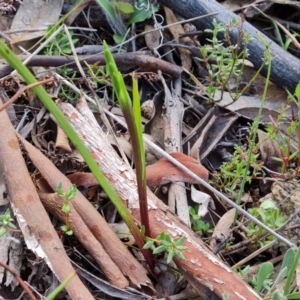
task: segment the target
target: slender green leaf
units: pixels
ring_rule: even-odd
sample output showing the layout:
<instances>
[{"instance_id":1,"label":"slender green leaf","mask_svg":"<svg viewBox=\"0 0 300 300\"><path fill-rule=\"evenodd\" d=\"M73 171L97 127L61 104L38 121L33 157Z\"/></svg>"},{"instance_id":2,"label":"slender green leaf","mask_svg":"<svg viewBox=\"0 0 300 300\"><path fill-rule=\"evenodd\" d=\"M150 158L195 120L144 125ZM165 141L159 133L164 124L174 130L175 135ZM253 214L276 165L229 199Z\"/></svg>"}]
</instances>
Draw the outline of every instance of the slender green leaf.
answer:
<instances>
[{"instance_id":1,"label":"slender green leaf","mask_svg":"<svg viewBox=\"0 0 300 300\"><path fill-rule=\"evenodd\" d=\"M288 295L290 290L291 286L295 273L298 263L298 262L300 258L300 247L298 247L295 257L294 261L289 271L285 286L284 287L284 294L285 296Z\"/></svg>"},{"instance_id":2,"label":"slender green leaf","mask_svg":"<svg viewBox=\"0 0 300 300\"><path fill-rule=\"evenodd\" d=\"M125 35L126 29L126 28L121 18L116 9L115 1L111 0L96 0L96 2L102 9L107 18L108 21L113 30L117 33L121 35Z\"/></svg>"},{"instance_id":3,"label":"slender green leaf","mask_svg":"<svg viewBox=\"0 0 300 300\"><path fill-rule=\"evenodd\" d=\"M76 272L74 272L66 278L57 288L46 297L46 300L52 300L67 286L76 275Z\"/></svg>"},{"instance_id":4,"label":"slender green leaf","mask_svg":"<svg viewBox=\"0 0 300 300\"><path fill-rule=\"evenodd\" d=\"M285 268L286 267L288 271L290 270L294 262L295 258L295 253L294 249L291 249L291 248L287 250L285 254L282 262L281 269Z\"/></svg>"},{"instance_id":5,"label":"slender green leaf","mask_svg":"<svg viewBox=\"0 0 300 300\"><path fill-rule=\"evenodd\" d=\"M175 254L173 250L170 250L168 254L167 260L167 264L169 264L172 260L174 256L174 254Z\"/></svg>"},{"instance_id":6,"label":"slender green leaf","mask_svg":"<svg viewBox=\"0 0 300 300\"><path fill-rule=\"evenodd\" d=\"M153 252L153 254L158 254L163 252L166 251L166 247L163 245L160 246L156 248L155 249Z\"/></svg>"},{"instance_id":7,"label":"slender green leaf","mask_svg":"<svg viewBox=\"0 0 300 300\"><path fill-rule=\"evenodd\" d=\"M290 300L293 299L298 299L296 300L300 299L300 292L294 292L296 293L292 293L288 295L286 295L286 299Z\"/></svg>"},{"instance_id":8,"label":"slender green leaf","mask_svg":"<svg viewBox=\"0 0 300 300\"><path fill-rule=\"evenodd\" d=\"M298 83L295 90L295 95L299 100L300 98L300 83Z\"/></svg>"},{"instance_id":9,"label":"slender green leaf","mask_svg":"<svg viewBox=\"0 0 300 300\"><path fill-rule=\"evenodd\" d=\"M139 247L142 248L144 243L143 238L131 215L125 205L100 169L89 151L76 132L60 110L56 105L42 86L37 86L32 88L32 89L44 105L55 118L60 126L67 135L75 147L77 148L92 172L97 179L100 185L106 193L117 209L119 213L133 235ZM0 54L23 78L27 84L31 84L37 82L37 81L33 75L28 69L12 51L0 40Z\"/></svg>"},{"instance_id":10,"label":"slender green leaf","mask_svg":"<svg viewBox=\"0 0 300 300\"><path fill-rule=\"evenodd\" d=\"M258 273L257 281L257 285L255 290L259 293L261 290L263 286L264 281L269 278L272 273L274 268L272 263L268 262L264 262L260 267Z\"/></svg>"},{"instance_id":11,"label":"slender green leaf","mask_svg":"<svg viewBox=\"0 0 300 300\"><path fill-rule=\"evenodd\" d=\"M135 12L133 5L129 3L125 2L116 2L117 9L126 14L130 14Z\"/></svg>"},{"instance_id":12,"label":"slender green leaf","mask_svg":"<svg viewBox=\"0 0 300 300\"><path fill-rule=\"evenodd\" d=\"M6 228L4 227L0 227L0 237L2 237L6 232Z\"/></svg>"}]
</instances>

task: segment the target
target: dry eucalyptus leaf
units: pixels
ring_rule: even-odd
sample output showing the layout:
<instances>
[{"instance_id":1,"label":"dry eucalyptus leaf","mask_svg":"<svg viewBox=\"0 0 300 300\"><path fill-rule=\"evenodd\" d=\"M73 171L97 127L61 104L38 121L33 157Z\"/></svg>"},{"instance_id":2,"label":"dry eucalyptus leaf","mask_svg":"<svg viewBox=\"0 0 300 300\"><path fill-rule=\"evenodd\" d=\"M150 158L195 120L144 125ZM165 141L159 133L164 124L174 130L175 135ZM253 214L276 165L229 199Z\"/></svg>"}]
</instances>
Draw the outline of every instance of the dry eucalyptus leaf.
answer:
<instances>
[{"instance_id":1,"label":"dry eucalyptus leaf","mask_svg":"<svg viewBox=\"0 0 300 300\"><path fill-rule=\"evenodd\" d=\"M180 182L196 183L194 179L178 168L172 163L165 158L162 158L157 162L152 165L148 166L146 170L147 182L148 186L157 186L165 184L171 182ZM201 178L206 181L208 180L208 173L207 169L203 166L196 160L182 153L178 152L170 153L170 155L184 165Z\"/></svg>"},{"instance_id":2,"label":"dry eucalyptus leaf","mask_svg":"<svg viewBox=\"0 0 300 300\"><path fill-rule=\"evenodd\" d=\"M150 30L153 30L154 28L154 27L150 25L146 25L145 28L145 32L149 31L152 31L150 33L145 34L145 41L148 48L155 53L156 51L156 47L157 49L160 45L161 36L159 30L153 31Z\"/></svg>"},{"instance_id":3,"label":"dry eucalyptus leaf","mask_svg":"<svg viewBox=\"0 0 300 300\"><path fill-rule=\"evenodd\" d=\"M198 215L201 217L204 217L208 212L208 207L209 207L214 210L216 209L214 202L209 195L198 190L193 186L195 185L191 185L191 199L195 202L202 205L200 205L198 211Z\"/></svg>"},{"instance_id":4,"label":"dry eucalyptus leaf","mask_svg":"<svg viewBox=\"0 0 300 300\"><path fill-rule=\"evenodd\" d=\"M210 244L210 245L213 249L216 245L215 237L222 235L227 235L233 222L235 214L236 209L232 209L228 211L220 218L220 219L218 223L216 225L213 232L212 237Z\"/></svg>"},{"instance_id":5,"label":"dry eucalyptus leaf","mask_svg":"<svg viewBox=\"0 0 300 300\"><path fill-rule=\"evenodd\" d=\"M70 153L72 152L72 148L70 146L69 141L67 136L62 129L58 126L57 129L57 135L55 145L56 148L58 148L62 149L67 152Z\"/></svg>"},{"instance_id":6,"label":"dry eucalyptus leaf","mask_svg":"<svg viewBox=\"0 0 300 300\"><path fill-rule=\"evenodd\" d=\"M275 160L274 157L278 157L277 158L281 157L281 155L278 142L274 140L271 140L268 138L266 133L259 129L257 132L257 136L258 138L261 157L263 161L265 166L269 169L275 172L278 172L278 168L280 167L281 163Z\"/></svg>"},{"instance_id":7,"label":"dry eucalyptus leaf","mask_svg":"<svg viewBox=\"0 0 300 300\"><path fill-rule=\"evenodd\" d=\"M178 43L185 43L194 44L193 40L191 38L187 37L180 39L180 35L185 33L183 28L181 24L176 24L178 25L173 25L168 28L171 32L177 44ZM186 49L182 48L179 49L182 65L185 69L190 70L190 69L192 65L192 59L190 51ZM165 10L167 24L173 24L177 22L178 22L173 12L168 8L164 6L164 10Z\"/></svg>"},{"instance_id":8,"label":"dry eucalyptus leaf","mask_svg":"<svg viewBox=\"0 0 300 300\"><path fill-rule=\"evenodd\" d=\"M12 23L11 27L11 31L17 31L10 36L13 40L12 44L33 39L39 37L43 36L46 32L49 25L54 25L59 18L64 0L53 0L49 1L41 0L23 0L22 4L19 8ZM34 31L34 29L40 29L42 28L45 30L38 30ZM22 31L19 30L22 28Z\"/></svg>"}]
</instances>

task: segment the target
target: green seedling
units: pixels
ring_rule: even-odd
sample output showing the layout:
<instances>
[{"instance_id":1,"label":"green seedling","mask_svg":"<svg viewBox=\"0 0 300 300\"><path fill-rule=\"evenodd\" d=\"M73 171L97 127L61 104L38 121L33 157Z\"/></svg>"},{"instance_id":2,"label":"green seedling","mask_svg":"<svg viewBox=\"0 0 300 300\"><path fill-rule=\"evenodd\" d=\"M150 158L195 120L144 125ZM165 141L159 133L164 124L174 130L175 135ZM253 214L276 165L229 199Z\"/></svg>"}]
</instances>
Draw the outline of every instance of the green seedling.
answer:
<instances>
[{"instance_id":1,"label":"green seedling","mask_svg":"<svg viewBox=\"0 0 300 300\"><path fill-rule=\"evenodd\" d=\"M288 51L288 49L290 46L292 42L292 39L286 35L287 34L282 35L278 25L277 24L277 23L270 18L271 19L275 29L275 33L278 39L280 45L284 50ZM294 38L299 37L299 34L294 32L295 33L291 34ZM287 26L287 30L289 30L289 26Z\"/></svg>"},{"instance_id":2,"label":"green seedling","mask_svg":"<svg viewBox=\"0 0 300 300\"><path fill-rule=\"evenodd\" d=\"M153 239L146 237L146 244L144 245L144 249L151 249L153 252L153 254L159 254L164 252L168 253L167 260L167 265L171 262L174 257L176 257L182 260L186 260L182 252L183 251L188 249L188 247L182 245L185 239L185 236L179 237L181 238L176 238L172 239L170 235L170 234L163 232L162 233L158 235L155 239Z\"/></svg>"},{"instance_id":3,"label":"green seedling","mask_svg":"<svg viewBox=\"0 0 300 300\"><path fill-rule=\"evenodd\" d=\"M134 155L138 188L142 225L145 226L147 237L150 233L150 228L148 216L147 194L146 173L146 166L144 145L142 133L141 113L140 104L139 93L136 80L133 75L132 80L133 90L132 94L134 100L131 100L126 88L124 80L121 74L118 70L112 55L106 43L104 41L104 53L107 65L107 69L112 81L112 85L119 101L119 104L125 118L130 135Z\"/></svg>"},{"instance_id":4,"label":"green seedling","mask_svg":"<svg viewBox=\"0 0 300 300\"><path fill-rule=\"evenodd\" d=\"M266 200L259 205L261 206L249 209L249 213L269 227L275 230L283 226L285 222L285 218L281 215L280 216L279 210L276 206L274 202L270 200ZM273 240L275 238L272 236L267 236L267 240L261 241L258 240L267 233L264 229L257 225L251 222L247 227L249 231L248 236L252 238L254 241L258 241L262 247L267 243Z\"/></svg>"},{"instance_id":5,"label":"green seedling","mask_svg":"<svg viewBox=\"0 0 300 300\"><path fill-rule=\"evenodd\" d=\"M129 3L120 1L96 0L96 2L102 9L106 16L108 21L115 33L113 37L116 43L120 43L124 41L128 33L128 27L132 24L134 24L145 21L146 19L150 18L153 12L157 12L159 7L158 5L149 5L149 0L139 0L133 5ZM129 15L129 19L126 25L124 20L125 15Z\"/></svg>"},{"instance_id":6,"label":"green seedling","mask_svg":"<svg viewBox=\"0 0 300 300\"><path fill-rule=\"evenodd\" d=\"M253 171L251 173L256 173L260 171L262 164L256 162L259 155L257 152L257 149L253 149L253 152L249 159L249 152L242 146L236 146L232 158L230 162L224 162L221 166L219 172L214 174L214 184L218 186L218 189L223 190L230 193L230 194L234 194L236 189L240 187L244 176L247 183L251 183L252 177L250 171L250 166ZM249 164L247 164L248 160L249 160Z\"/></svg>"},{"instance_id":7,"label":"green seedling","mask_svg":"<svg viewBox=\"0 0 300 300\"><path fill-rule=\"evenodd\" d=\"M107 195L113 203L134 237L140 249L142 249L144 244L144 239L140 232L138 227L135 223L133 218L113 187L98 166L90 152L71 125L60 110L56 105L42 86L39 85L32 88L33 91L48 110L55 118L70 140L80 153L84 159L87 165ZM27 84L37 83L37 81L33 75L29 70L11 50L0 40L0 55L17 71Z\"/></svg>"},{"instance_id":8,"label":"green seedling","mask_svg":"<svg viewBox=\"0 0 300 300\"><path fill-rule=\"evenodd\" d=\"M244 193L245 186L247 179L248 172L251 162L251 158L253 154L255 147L256 143L256 138L258 129L262 114L265 100L267 95L267 92L270 80L271 68L271 56L269 47L263 39L259 36L258 36L260 39L263 45L265 46L266 50L264 53L264 59L262 65L260 69L262 69L264 65L267 65L267 71L266 82L265 84L263 93L261 103L257 116L254 121L252 127L251 125L250 135L251 139L249 145L248 153L248 157L245 170L240 188L237 199L237 204L240 205L243 193ZM235 225L237 217L238 217L238 213L237 210L235 216L234 220L233 225Z\"/></svg>"},{"instance_id":9,"label":"green seedling","mask_svg":"<svg viewBox=\"0 0 300 300\"><path fill-rule=\"evenodd\" d=\"M288 249L285 254L279 271L275 273L277 274L274 278L274 267L272 263L268 262L263 263L259 268L257 276L248 277L247 273L250 267L250 265L238 271L242 278L248 282L253 286L255 291L259 294L266 300L268 299L277 300L300 299L300 292L291 289L292 283L295 278L296 272L295 272L299 261L300 255L300 248L298 248L296 253L294 249ZM283 292L279 291L278 288L279 284L283 286Z\"/></svg>"},{"instance_id":10,"label":"green seedling","mask_svg":"<svg viewBox=\"0 0 300 300\"><path fill-rule=\"evenodd\" d=\"M199 214L198 216L199 204L198 204L194 207L189 206L189 212L190 216L191 226L193 230L196 234L201 235L213 232L211 228L210 229L210 224L201 220Z\"/></svg>"},{"instance_id":11,"label":"green seedling","mask_svg":"<svg viewBox=\"0 0 300 300\"><path fill-rule=\"evenodd\" d=\"M297 132L298 148L298 162L296 170L296 174L298 174L300 166L300 128L299 124L300 116L300 83L297 84L294 95L291 95L289 92L289 100L298 106L298 119L295 126L294 125L295 130L294 132ZM291 133L293 133L293 129L292 131L291 129Z\"/></svg>"},{"instance_id":12,"label":"green seedling","mask_svg":"<svg viewBox=\"0 0 300 300\"><path fill-rule=\"evenodd\" d=\"M129 26L129 25L139 23L144 21L150 18L153 12L155 13L159 10L159 6L156 4L152 5L152 8L149 4L149 1L147 0L138 0L133 8L133 11L131 15L130 16L129 20L126 25Z\"/></svg>"},{"instance_id":13,"label":"green seedling","mask_svg":"<svg viewBox=\"0 0 300 300\"><path fill-rule=\"evenodd\" d=\"M76 275L76 272L74 272L66 278L63 282L48 295L45 300L54 300L57 295L65 288Z\"/></svg>"},{"instance_id":14,"label":"green seedling","mask_svg":"<svg viewBox=\"0 0 300 300\"><path fill-rule=\"evenodd\" d=\"M280 156L278 157L273 157L271 158L281 164L281 176L286 177L292 178L298 175L300 166L300 132L299 119L300 115L299 111L300 103L300 82L296 88L294 94L293 94L288 91L288 98L289 102L298 106L298 118L294 120L290 120L290 118L286 116L285 112L289 105L283 105L278 116L277 115L277 120L272 120L272 123L266 126L266 138L273 140L277 142L279 146ZM283 131L280 126L282 122L289 124L287 128ZM295 164L297 166L295 169Z\"/></svg>"},{"instance_id":15,"label":"green seedling","mask_svg":"<svg viewBox=\"0 0 300 300\"><path fill-rule=\"evenodd\" d=\"M130 98L123 78L117 67L113 57L105 41L103 42L107 70L112 80L112 85L127 124L133 150L136 172L140 209L141 222L144 227L145 225L146 236L150 236L150 228L148 212L147 196L146 165L144 145L142 131L140 100L137 83L133 74L132 79L132 99ZM148 262L151 262L150 266L154 265L151 252L147 252L143 254L147 256Z\"/></svg>"},{"instance_id":16,"label":"green seedling","mask_svg":"<svg viewBox=\"0 0 300 300\"><path fill-rule=\"evenodd\" d=\"M71 209L70 202L75 196L76 194L77 189L75 184L71 185L71 186L67 192L64 192L62 188L62 184L61 182L57 184L56 190L57 194L63 199L63 205L61 210L65 213L65 225L61 226L62 231L66 234L68 235L72 235L73 233L74 232L70 229L69 218L69 214Z\"/></svg>"},{"instance_id":17,"label":"green seedling","mask_svg":"<svg viewBox=\"0 0 300 300\"><path fill-rule=\"evenodd\" d=\"M2 215L0 215L0 226L1 224L0 231L0 237L2 237L6 232L8 228L15 230L18 228L14 225L14 220L11 216L11 214L10 209L6 209L5 213Z\"/></svg>"},{"instance_id":18,"label":"green seedling","mask_svg":"<svg viewBox=\"0 0 300 300\"><path fill-rule=\"evenodd\" d=\"M47 45L43 51L43 54L51 56L68 55L72 54L72 51L68 37L65 31L60 31L54 39L49 43ZM74 31L70 31L70 37L71 35L72 41L72 43L75 44L80 40L76 38L72 38L73 34L74 36ZM47 33L48 32L53 32L53 26L49 26Z\"/></svg>"},{"instance_id":19,"label":"green seedling","mask_svg":"<svg viewBox=\"0 0 300 300\"><path fill-rule=\"evenodd\" d=\"M285 254L279 271L277 274L276 278L271 280L273 273L274 266L269 262L264 263L260 266L256 280L257 284L255 287L255 290L262 295L264 295L264 299L281 300L295 299L299 299L300 293L295 290L291 291L291 286L294 279L296 275L296 269L299 261L300 255L300 249L298 248L296 253L294 249L289 249ZM282 293L277 287L283 283L285 284L283 286L284 288Z\"/></svg>"},{"instance_id":20,"label":"green seedling","mask_svg":"<svg viewBox=\"0 0 300 300\"><path fill-rule=\"evenodd\" d=\"M65 99L71 102L74 101L76 101L78 98L78 94L76 93L71 89L66 84L62 83L61 86L59 93L59 98L61 99ZM71 83L74 84L74 81L76 77L76 72L74 72L74 69L70 68L66 67L68 66L64 66L56 69L57 73L59 74Z\"/></svg>"},{"instance_id":21,"label":"green seedling","mask_svg":"<svg viewBox=\"0 0 300 300\"><path fill-rule=\"evenodd\" d=\"M252 80L241 92L238 92L239 85L248 53L247 46L251 39L249 34L245 34L240 23L235 19L228 25L220 24L214 18L213 23L213 29L206 29L205 32L211 34L211 38L207 39L208 43L199 48L200 51L203 57L198 59L205 64L209 74L207 78L208 84L206 92L211 100L217 89L222 92L221 99L225 90L231 91L229 85L230 79L234 76L236 79L236 89L235 94L232 94L233 98L233 101L237 100L242 93L252 84ZM236 44L232 44L229 33L232 28L238 28L238 36ZM221 41L218 37L222 34L225 39ZM239 51L241 47L243 47L243 51Z\"/></svg>"},{"instance_id":22,"label":"green seedling","mask_svg":"<svg viewBox=\"0 0 300 300\"><path fill-rule=\"evenodd\" d=\"M99 84L102 85L106 85L108 84L108 80L106 79L107 75L105 71L105 67L101 66L98 66L97 63L90 65L86 63L87 69L88 67L87 73L90 77L92 81L92 87L96 89L97 89Z\"/></svg>"}]
</instances>

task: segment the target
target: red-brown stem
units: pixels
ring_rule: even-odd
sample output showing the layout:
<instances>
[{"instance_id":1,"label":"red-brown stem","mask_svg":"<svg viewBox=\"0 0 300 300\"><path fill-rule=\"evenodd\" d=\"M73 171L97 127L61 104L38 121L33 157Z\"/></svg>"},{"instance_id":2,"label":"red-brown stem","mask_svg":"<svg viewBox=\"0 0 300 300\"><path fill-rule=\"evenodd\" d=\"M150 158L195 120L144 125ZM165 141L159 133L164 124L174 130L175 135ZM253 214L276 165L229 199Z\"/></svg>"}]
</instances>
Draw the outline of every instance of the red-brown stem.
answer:
<instances>
[{"instance_id":1,"label":"red-brown stem","mask_svg":"<svg viewBox=\"0 0 300 300\"><path fill-rule=\"evenodd\" d=\"M22 279L17 273L16 271L12 269L6 264L0 261L0 266L1 266L8 271L13 275L14 275L17 280L24 290L27 293L31 300L37 300L33 293L25 283Z\"/></svg>"}]
</instances>

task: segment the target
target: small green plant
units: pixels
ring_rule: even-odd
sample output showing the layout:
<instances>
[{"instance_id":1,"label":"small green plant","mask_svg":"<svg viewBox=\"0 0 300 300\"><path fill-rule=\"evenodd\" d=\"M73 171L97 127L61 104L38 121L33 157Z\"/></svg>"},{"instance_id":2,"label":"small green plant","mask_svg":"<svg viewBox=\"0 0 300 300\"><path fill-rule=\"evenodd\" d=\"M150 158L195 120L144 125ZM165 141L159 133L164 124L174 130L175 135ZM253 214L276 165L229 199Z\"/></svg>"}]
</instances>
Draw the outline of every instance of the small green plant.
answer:
<instances>
[{"instance_id":1,"label":"small green plant","mask_svg":"<svg viewBox=\"0 0 300 300\"><path fill-rule=\"evenodd\" d=\"M279 271L274 278L274 267L272 263L268 262L263 263L259 268L256 276L247 276L247 273L250 267L251 266L247 266L243 269L238 270L238 272L242 277L246 281L250 283L254 288L257 293L264 297L263 299L281 300L296 299L300 299L300 292L295 291L290 289L295 276L295 272L299 261L300 255L300 248L298 248L296 253L294 249L288 249L285 254ZM283 282L283 292L279 291L278 286Z\"/></svg>"},{"instance_id":2,"label":"small green plant","mask_svg":"<svg viewBox=\"0 0 300 300\"><path fill-rule=\"evenodd\" d=\"M252 179L251 172L250 174L250 169L247 164L247 161L249 156L248 151L245 150L243 146L236 146L232 158L230 162L225 162L220 166L220 171L214 174L214 184L218 186L218 189L226 191L232 194L241 184L244 174L246 174L246 182L250 183ZM262 164L257 162L258 154L255 148L250 158L250 162L249 163L252 170L252 173L256 174L261 168Z\"/></svg>"},{"instance_id":3,"label":"small green plant","mask_svg":"<svg viewBox=\"0 0 300 300\"><path fill-rule=\"evenodd\" d=\"M62 83L61 86L59 93L59 98L69 102L78 100L78 94L76 93L71 89L66 84ZM71 83L75 85L74 81L76 77L76 72L74 72L74 69L70 68L66 67L68 66L64 66L56 69L57 73L59 74Z\"/></svg>"},{"instance_id":4,"label":"small green plant","mask_svg":"<svg viewBox=\"0 0 300 300\"><path fill-rule=\"evenodd\" d=\"M67 277L64 281L60 283L60 285L51 292L50 295L47 296L45 300L54 300L57 295L71 282L76 275L77 274L75 270L74 272Z\"/></svg>"},{"instance_id":5,"label":"small green plant","mask_svg":"<svg viewBox=\"0 0 300 300\"><path fill-rule=\"evenodd\" d=\"M150 225L148 211L147 189L146 174L146 164L144 144L142 130L141 112L139 91L137 82L133 73L132 78L132 100L129 95L122 75L119 71L112 55L105 41L103 44L107 70L112 81L112 85L128 127L132 145L135 162L137 186L139 199L140 213L141 222L145 229L145 234L150 237ZM153 269L154 267L154 262L151 251L145 249L143 253L149 265ZM139 235L134 236L140 249L142 249L144 245L144 240L142 235L138 232Z\"/></svg>"},{"instance_id":6,"label":"small green plant","mask_svg":"<svg viewBox=\"0 0 300 300\"><path fill-rule=\"evenodd\" d=\"M116 43L122 43L126 37L128 32L128 27L132 24L143 22L151 16L153 12L157 12L159 6L155 4L150 5L149 0L140 0L135 2L135 5L126 2L120 1L96 0L98 4L102 9L106 16L108 21L115 33L113 37ZM125 25L125 17L126 15L130 17Z\"/></svg>"},{"instance_id":7,"label":"small green plant","mask_svg":"<svg viewBox=\"0 0 300 300\"><path fill-rule=\"evenodd\" d=\"M63 199L63 205L61 210L65 213L65 225L61 226L62 231L66 234L68 235L72 235L74 233L73 232L70 228L69 219L69 215L71 207L70 206L70 201L75 197L77 189L75 184L72 185L67 192L64 192L62 188L62 184L61 182L57 184L56 190L57 194Z\"/></svg>"},{"instance_id":8,"label":"small green plant","mask_svg":"<svg viewBox=\"0 0 300 300\"><path fill-rule=\"evenodd\" d=\"M100 185L113 203L134 237L141 250L144 244L144 239L132 216L115 190L101 170L89 150L60 110L53 101L45 90L40 84L32 88L33 91L41 101L43 104L55 118L60 126L68 136L71 141L76 147L93 173ZM37 81L33 74L9 48L0 39L0 54L22 77L27 84L35 84ZM79 3L82 4L83 0ZM146 259L148 263L147 257Z\"/></svg>"},{"instance_id":9,"label":"small green plant","mask_svg":"<svg viewBox=\"0 0 300 300\"><path fill-rule=\"evenodd\" d=\"M183 251L188 249L187 247L182 245L185 239L185 236L179 237L181 238L176 238L172 239L169 233L162 232L154 239L147 237L146 238L146 244L144 245L144 249L151 249L153 252L153 254L159 254L163 252L164 252L168 253L167 260L167 264L168 264L172 261L173 257L176 257L182 260L186 260L182 252Z\"/></svg>"},{"instance_id":10,"label":"small green plant","mask_svg":"<svg viewBox=\"0 0 300 300\"><path fill-rule=\"evenodd\" d=\"M236 77L236 89L233 101L237 100L244 90L250 86L251 82L244 88L242 92L238 92L239 82L241 81L241 77L245 63L245 61L248 56L247 46L251 39L250 34L244 34L243 28L241 23L234 19L233 19L229 25L220 24L214 18L213 23L213 29L206 29L205 32L209 33L213 36L207 40L210 44L206 44L199 48L203 57L198 59L205 64L209 74L207 78L208 86L206 92L211 100L216 90L221 90L222 94L226 90L230 91L229 83L231 78L234 76ZM233 28L237 28L238 34L236 44L232 44L230 37L230 32ZM224 39L220 41L220 34L223 34ZM244 49L241 51L241 46Z\"/></svg>"},{"instance_id":11,"label":"small green plant","mask_svg":"<svg viewBox=\"0 0 300 300\"><path fill-rule=\"evenodd\" d=\"M14 220L11 216L11 214L10 209L6 209L5 213L2 215L0 215L0 226L1 224L0 231L0 237L1 237L6 233L7 229L8 228L12 228L10 229L16 230L17 228L14 224Z\"/></svg>"},{"instance_id":12,"label":"small green plant","mask_svg":"<svg viewBox=\"0 0 300 300\"><path fill-rule=\"evenodd\" d=\"M194 207L189 206L189 210L191 225L194 232L199 235L202 235L206 233L211 233L213 232L211 228L210 229L210 224L201 220L199 214L198 216L199 204L198 204Z\"/></svg>"},{"instance_id":13,"label":"small green plant","mask_svg":"<svg viewBox=\"0 0 300 300\"><path fill-rule=\"evenodd\" d=\"M258 207L249 209L249 213L259 220L272 229L277 229L283 226L285 222L285 218L281 215L280 216L279 210L276 206L274 202L270 200L266 200ZM265 241L258 240L267 233L266 230L255 224L251 222L247 227L249 231L248 237L252 237L253 241L257 241L262 246L274 239L273 235L269 235Z\"/></svg>"},{"instance_id":14,"label":"small green plant","mask_svg":"<svg viewBox=\"0 0 300 300\"><path fill-rule=\"evenodd\" d=\"M298 122L300 116L299 112L300 102L300 82L296 88L294 94L288 93L288 98L289 102L298 106L298 118L295 120L290 120L290 118L286 116L285 110L287 109L287 105L284 105L281 109L276 121L274 121L266 127L266 138L273 140L278 142L280 154L280 157L271 157L277 162L281 163L281 175L284 176L293 177L298 175L300 166L300 131L299 120ZM282 122L290 124L284 131L280 129L280 125ZM297 159L297 166L295 169L296 161Z\"/></svg>"},{"instance_id":15,"label":"small green plant","mask_svg":"<svg viewBox=\"0 0 300 300\"><path fill-rule=\"evenodd\" d=\"M70 44L68 37L65 32L66 31L60 31L54 39L47 45L43 51L43 54L53 56L64 55L68 55L72 54L72 52ZM72 43L75 44L80 40L76 38L72 38ZM53 26L49 26L48 30L47 31L48 33L53 31ZM71 38L74 34L74 31L70 31Z\"/></svg>"},{"instance_id":16,"label":"small green plant","mask_svg":"<svg viewBox=\"0 0 300 300\"><path fill-rule=\"evenodd\" d=\"M99 84L102 85L107 85L108 83L107 77L108 75L106 71L106 68L102 66L98 66L96 62L95 64L91 65L86 64L88 69L87 72L88 76L89 75L92 82L92 87L96 89L97 89Z\"/></svg>"},{"instance_id":17,"label":"small green plant","mask_svg":"<svg viewBox=\"0 0 300 300\"><path fill-rule=\"evenodd\" d=\"M292 43L292 39L285 34L281 34L279 27L276 22L271 19L273 23L275 29L275 33L278 39L280 45L284 50L288 51L288 49ZM292 34L291 34L294 38L299 37L299 34L295 32ZM287 25L287 30L289 30L289 25Z\"/></svg>"},{"instance_id":18,"label":"small green plant","mask_svg":"<svg viewBox=\"0 0 300 300\"><path fill-rule=\"evenodd\" d=\"M296 174L298 174L300 166L300 128L299 124L300 116L300 83L298 83L296 87L294 95L291 95L291 93L287 93L289 94L289 101L297 105L298 109L298 116L296 124L292 129L295 128L295 130L291 133L295 132L293 133L297 132L298 152L298 157L297 155L298 161L298 162L296 170Z\"/></svg>"}]
</instances>

